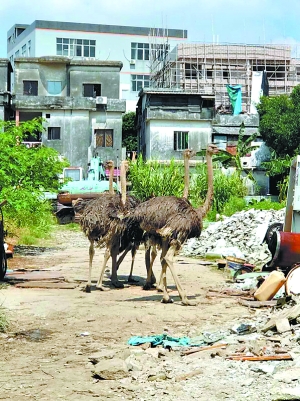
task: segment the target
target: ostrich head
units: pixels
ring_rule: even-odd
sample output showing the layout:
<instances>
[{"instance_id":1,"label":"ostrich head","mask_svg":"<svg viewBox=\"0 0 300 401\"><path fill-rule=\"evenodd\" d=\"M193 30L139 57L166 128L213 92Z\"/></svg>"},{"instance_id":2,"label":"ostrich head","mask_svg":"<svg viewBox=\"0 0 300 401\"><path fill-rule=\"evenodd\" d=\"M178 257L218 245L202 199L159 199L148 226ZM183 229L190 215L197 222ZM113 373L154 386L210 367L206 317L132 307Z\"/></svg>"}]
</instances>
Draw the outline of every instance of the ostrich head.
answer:
<instances>
[{"instance_id":1,"label":"ostrich head","mask_svg":"<svg viewBox=\"0 0 300 401\"><path fill-rule=\"evenodd\" d=\"M190 159L195 156L196 156L196 152L190 149L185 149L187 150L184 150L183 154L185 158Z\"/></svg>"},{"instance_id":2,"label":"ostrich head","mask_svg":"<svg viewBox=\"0 0 300 401\"><path fill-rule=\"evenodd\" d=\"M218 147L216 146L218 145L213 144L209 144L207 147L206 154L210 156L217 154L219 151Z\"/></svg>"},{"instance_id":3,"label":"ostrich head","mask_svg":"<svg viewBox=\"0 0 300 401\"><path fill-rule=\"evenodd\" d=\"M105 165L106 168L109 169L114 168L114 162L112 160L108 160Z\"/></svg>"}]
</instances>

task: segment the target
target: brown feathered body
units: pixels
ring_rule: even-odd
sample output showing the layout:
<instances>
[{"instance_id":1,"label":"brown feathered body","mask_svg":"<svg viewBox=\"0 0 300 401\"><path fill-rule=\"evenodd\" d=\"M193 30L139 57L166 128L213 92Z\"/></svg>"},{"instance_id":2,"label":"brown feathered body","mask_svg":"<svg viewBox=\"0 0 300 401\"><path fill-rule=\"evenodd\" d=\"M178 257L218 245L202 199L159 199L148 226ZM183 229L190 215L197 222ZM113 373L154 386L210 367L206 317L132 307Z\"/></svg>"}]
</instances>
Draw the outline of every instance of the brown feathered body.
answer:
<instances>
[{"instance_id":1,"label":"brown feathered body","mask_svg":"<svg viewBox=\"0 0 300 401\"><path fill-rule=\"evenodd\" d=\"M192 206L188 200L183 198L178 198L174 196L163 196L159 197L153 198L138 205L129 219L132 219L150 236L152 244L154 242L160 246L162 239L167 239L170 245L175 245L178 250L187 239L200 236L202 228L202 218L201 211L194 208Z\"/></svg>"},{"instance_id":2,"label":"brown feathered body","mask_svg":"<svg viewBox=\"0 0 300 401\"><path fill-rule=\"evenodd\" d=\"M114 243L119 242L119 252L121 252L127 247L130 242L135 240L140 241L142 236L142 231L135 225L126 222L125 216L136 207L140 203L134 196L127 196L125 206L122 205L120 194L115 194L103 193L102 196L94 199L87 204L81 216L80 221L81 228L90 241L93 241L97 247L111 247Z\"/></svg>"}]
</instances>

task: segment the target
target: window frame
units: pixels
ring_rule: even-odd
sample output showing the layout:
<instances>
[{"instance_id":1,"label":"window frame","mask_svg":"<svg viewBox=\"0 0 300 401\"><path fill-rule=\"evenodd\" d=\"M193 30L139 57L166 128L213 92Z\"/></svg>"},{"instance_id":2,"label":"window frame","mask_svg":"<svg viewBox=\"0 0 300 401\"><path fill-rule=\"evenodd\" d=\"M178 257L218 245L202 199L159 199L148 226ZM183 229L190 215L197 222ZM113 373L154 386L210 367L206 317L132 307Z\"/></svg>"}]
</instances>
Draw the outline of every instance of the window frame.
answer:
<instances>
[{"instance_id":1,"label":"window frame","mask_svg":"<svg viewBox=\"0 0 300 401\"><path fill-rule=\"evenodd\" d=\"M131 42L131 59L134 60L145 61L149 61L150 59L150 47L149 43L139 42Z\"/></svg>"},{"instance_id":2,"label":"window frame","mask_svg":"<svg viewBox=\"0 0 300 401\"><path fill-rule=\"evenodd\" d=\"M23 80L23 95L28 96L38 96L38 81L36 80ZM29 89L25 90L25 86L30 83L33 84L33 82L35 87L36 84L36 90L37 91L33 90L34 92L35 93L30 93L30 90L32 89L27 88Z\"/></svg>"},{"instance_id":3,"label":"window frame","mask_svg":"<svg viewBox=\"0 0 300 401\"><path fill-rule=\"evenodd\" d=\"M57 140L61 140L61 127L54 126L56 127L50 126L52 127L48 127L47 132L47 140L50 141Z\"/></svg>"},{"instance_id":4,"label":"window frame","mask_svg":"<svg viewBox=\"0 0 300 401\"><path fill-rule=\"evenodd\" d=\"M56 37L56 55L60 56L75 57L96 58L96 40L85 39L67 38L60 38Z\"/></svg>"},{"instance_id":5,"label":"window frame","mask_svg":"<svg viewBox=\"0 0 300 401\"><path fill-rule=\"evenodd\" d=\"M94 129L95 141L95 147L98 148L98 147L103 148L113 148L114 146L114 130L112 129ZM103 139L101 140L102 144L103 145L99 144L100 142L100 135L103 135ZM107 144L110 143L111 143L111 145Z\"/></svg>"},{"instance_id":6,"label":"window frame","mask_svg":"<svg viewBox=\"0 0 300 401\"><path fill-rule=\"evenodd\" d=\"M83 97L91 97L96 98L94 97L101 96L102 90L101 84L97 83L83 83L82 94ZM91 96L90 95L92 93L94 94ZM90 90L88 90L89 88L90 86ZM91 90L92 88L92 92Z\"/></svg>"},{"instance_id":7,"label":"window frame","mask_svg":"<svg viewBox=\"0 0 300 401\"><path fill-rule=\"evenodd\" d=\"M149 88L150 86L150 75L148 74L131 74L131 90L134 92L138 92L143 88Z\"/></svg>"},{"instance_id":8,"label":"window frame","mask_svg":"<svg viewBox=\"0 0 300 401\"><path fill-rule=\"evenodd\" d=\"M174 150L177 151L183 151L187 149L189 149L189 131L174 131Z\"/></svg>"},{"instance_id":9,"label":"window frame","mask_svg":"<svg viewBox=\"0 0 300 401\"><path fill-rule=\"evenodd\" d=\"M62 91L62 81L57 81L47 80L47 91L49 95L56 96L60 95ZM49 90L49 84L54 84L54 86L55 87L56 85L55 84L58 84L59 82L60 86L59 91L58 89L54 90L53 91Z\"/></svg>"}]
</instances>

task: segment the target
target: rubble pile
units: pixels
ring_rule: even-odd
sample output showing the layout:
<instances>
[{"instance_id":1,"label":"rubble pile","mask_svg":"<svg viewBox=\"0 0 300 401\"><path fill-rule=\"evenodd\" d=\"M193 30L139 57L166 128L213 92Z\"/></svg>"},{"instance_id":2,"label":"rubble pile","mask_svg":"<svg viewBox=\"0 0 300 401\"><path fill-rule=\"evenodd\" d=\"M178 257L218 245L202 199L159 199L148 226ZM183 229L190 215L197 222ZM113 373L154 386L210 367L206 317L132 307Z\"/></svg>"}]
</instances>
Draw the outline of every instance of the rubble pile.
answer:
<instances>
[{"instance_id":1,"label":"rubble pile","mask_svg":"<svg viewBox=\"0 0 300 401\"><path fill-rule=\"evenodd\" d=\"M229 256L233 256L244 259L248 262L260 267L269 261L271 255L268 249L267 244L263 242L268 226L277 222L283 223L284 219L285 209L277 210L263 210L249 209L251 210L239 212L233 215L215 223L211 223L207 229L202 232L200 238L193 238L186 243L183 248L183 254L187 256L199 256L204 257L208 254L217 254L223 257Z\"/></svg>"}]
</instances>

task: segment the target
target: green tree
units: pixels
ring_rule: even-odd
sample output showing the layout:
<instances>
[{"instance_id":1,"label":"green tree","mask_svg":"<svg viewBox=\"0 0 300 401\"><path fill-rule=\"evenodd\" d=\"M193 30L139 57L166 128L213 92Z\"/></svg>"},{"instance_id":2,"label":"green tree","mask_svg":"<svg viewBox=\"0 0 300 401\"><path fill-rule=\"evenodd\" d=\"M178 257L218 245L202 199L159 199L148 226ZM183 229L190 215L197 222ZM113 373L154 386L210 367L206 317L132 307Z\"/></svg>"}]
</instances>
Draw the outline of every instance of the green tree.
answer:
<instances>
[{"instance_id":1,"label":"green tree","mask_svg":"<svg viewBox=\"0 0 300 401\"><path fill-rule=\"evenodd\" d=\"M18 127L14 122L8 122L0 121L0 145L1 149L0 158L0 201L7 199L7 204L4 209L5 214L14 221L15 226L20 227L33 224L40 225L44 224L42 218L46 212L50 211L48 203L43 200L43 191L56 191L60 188L59 176L63 168L69 164L65 159L61 159L57 151L51 148L42 146L33 148L28 148L22 143L28 134L35 135L36 132L41 132L44 130L41 119L34 119L34 120L21 123Z\"/></svg>"},{"instance_id":2,"label":"green tree","mask_svg":"<svg viewBox=\"0 0 300 401\"><path fill-rule=\"evenodd\" d=\"M137 131L135 125L135 116L136 116L135 112L128 112L123 115L122 128L122 145L124 148L125 146L127 151L136 151L137 149L138 144Z\"/></svg>"},{"instance_id":3,"label":"green tree","mask_svg":"<svg viewBox=\"0 0 300 401\"><path fill-rule=\"evenodd\" d=\"M300 85L295 87L290 95L285 94L273 97L262 97L260 103L256 106L260 117L259 130L261 135L267 146L274 150L274 156L277 158L285 158L286 155L293 156L298 153L300 149Z\"/></svg>"}]
</instances>

